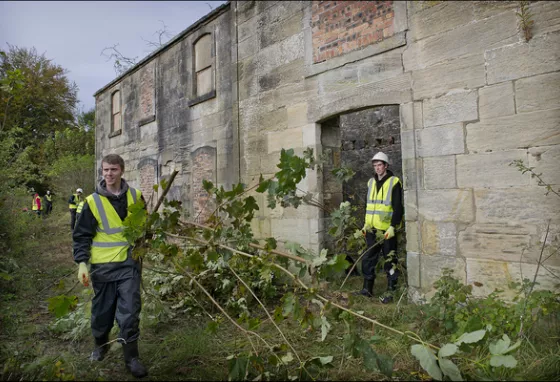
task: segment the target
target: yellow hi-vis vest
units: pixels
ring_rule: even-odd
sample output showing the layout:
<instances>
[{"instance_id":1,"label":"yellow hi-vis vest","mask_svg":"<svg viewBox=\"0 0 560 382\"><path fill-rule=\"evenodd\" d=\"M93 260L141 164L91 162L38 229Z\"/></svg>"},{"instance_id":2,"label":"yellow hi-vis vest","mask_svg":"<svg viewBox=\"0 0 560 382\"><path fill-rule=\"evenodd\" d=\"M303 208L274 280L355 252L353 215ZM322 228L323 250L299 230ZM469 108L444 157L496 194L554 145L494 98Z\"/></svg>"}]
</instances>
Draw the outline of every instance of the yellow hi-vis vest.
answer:
<instances>
[{"instance_id":1,"label":"yellow hi-vis vest","mask_svg":"<svg viewBox=\"0 0 560 382\"><path fill-rule=\"evenodd\" d=\"M123 233L123 222L110 202L107 198L95 193L85 199L98 223L97 231L92 242L90 263L95 264L115 262L122 262L126 260L128 255L129 244ZM139 201L142 193L138 190L130 187L127 193L127 207Z\"/></svg>"},{"instance_id":2,"label":"yellow hi-vis vest","mask_svg":"<svg viewBox=\"0 0 560 382\"><path fill-rule=\"evenodd\" d=\"M50 202L52 201L52 195L45 195L46 200Z\"/></svg>"},{"instance_id":3,"label":"yellow hi-vis vest","mask_svg":"<svg viewBox=\"0 0 560 382\"><path fill-rule=\"evenodd\" d=\"M39 209L37 203L37 199L34 195L33 197L32 208L33 211L37 211Z\"/></svg>"},{"instance_id":4,"label":"yellow hi-vis vest","mask_svg":"<svg viewBox=\"0 0 560 382\"><path fill-rule=\"evenodd\" d=\"M74 204L70 203L69 206L70 209L77 209L77 205L81 200L80 195L76 194L72 194L74 195Z\"/></svg>"},{"instance_id":5,"label":"yellow hi-vis vest","mask_svg":"<svg viewBox=\"0 0 560 382\"><path fill-rule=\"evenodd\" d=\"M76 211L77 214L80 214L82 211L84 203L84 201L81 201L78 205Z\"/></svg>"},{"instance_id":6,"label":"yellow hi-vis vest","mask_svg":"<svg viewBox=\"0 0 560 382\"><path fill-rule=\"evenodd\" d=\"M392 203L392 195L393 187L400 182L399 178L395 176L392 176L383 183L382 189L378 190L375 178L371 178L368 183L368 195L365 220L365 227L386 231L391 225L391 221L393 213Z\"/></svg>"}]
</instances>

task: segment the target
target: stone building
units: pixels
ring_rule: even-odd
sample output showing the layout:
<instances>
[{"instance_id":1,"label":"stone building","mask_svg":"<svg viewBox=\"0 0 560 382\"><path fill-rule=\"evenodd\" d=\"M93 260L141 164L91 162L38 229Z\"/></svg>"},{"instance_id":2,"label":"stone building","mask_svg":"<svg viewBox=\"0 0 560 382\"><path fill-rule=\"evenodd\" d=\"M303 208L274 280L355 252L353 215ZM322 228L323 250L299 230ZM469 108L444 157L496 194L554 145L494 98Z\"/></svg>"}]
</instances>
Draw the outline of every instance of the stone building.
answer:
<instances>
[{"instance_id":1,"label":"stone building","mask_svg":"<svg viewBox=\"0 0 560 382\"><path fill-rule=\"evenodd\" d=\"M486 1L455 2L449 1L231 1L216 9L96 93L96 162L109 153L120 153L127 162L127 180L144 191L147 200L157 198L151 187L176 169L180 171L170 195L183 201L191 217L200 221L208 215L211 202L201 186L202 178L228 187L239 181L252 185L259 177L274 174L281 148L294 148L297 154L310 147L329 156L326 169L346 165L357 171L356 181L343 189L327 172L310 171L299 188L313 193L327 205L336 206L346 197L363 204L365 181L371 176L370 157L380 149L392 156L392 168L404 182L408 279L414 299L428 292L444 266L452 268L465 283L483 284L472 291L481 296L511 281L534 274L549 220L548 245L558 245L560 234L560 199L539 186L537 178L524 174L508 164L520 158L557 189L560 179L560 2L531 2L532 35L528 42L520 25L518 2ZM266 202L259 194L260 213L253 223L255 231L262 237L293 240L316 250L323 241L324 213L313 207L265 209ZM554 288L560 274L560 255L551 255L539 270L540 287Z\"/></svg>"}]
</instances>

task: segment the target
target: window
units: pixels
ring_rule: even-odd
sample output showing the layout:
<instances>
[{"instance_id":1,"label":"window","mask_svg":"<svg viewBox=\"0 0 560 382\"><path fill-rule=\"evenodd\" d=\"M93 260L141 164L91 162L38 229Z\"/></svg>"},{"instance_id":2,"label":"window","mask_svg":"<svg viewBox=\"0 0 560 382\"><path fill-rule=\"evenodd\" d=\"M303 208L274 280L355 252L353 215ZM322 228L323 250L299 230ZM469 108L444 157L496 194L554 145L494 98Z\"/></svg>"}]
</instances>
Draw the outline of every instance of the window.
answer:
<instances>
[{"instance_id":1,"label":"window","mask_svg":"<svg viewBox=\"0 0 560 382\"><path fill-rule=\"evenodd\" d=\"M112 102L112 112L111 129L111 133L117 133L121 131L121 102L120 91L115 91L112 95L111 104Z\"/></svg>"},{"instance_id":2,"label":"window","mask_svg":"<svg viewBox=\"0 0 560 382\"><path fill-rule=\"evenodd\" d=\"M194 94L196 98L202 97L210 94L215 90L214 81L213 55L212 42L212 34L205 34L199 39L197 41L194 46L194 55L195 67L194 83L195 89Z\"/></svg>"}]
</instances>

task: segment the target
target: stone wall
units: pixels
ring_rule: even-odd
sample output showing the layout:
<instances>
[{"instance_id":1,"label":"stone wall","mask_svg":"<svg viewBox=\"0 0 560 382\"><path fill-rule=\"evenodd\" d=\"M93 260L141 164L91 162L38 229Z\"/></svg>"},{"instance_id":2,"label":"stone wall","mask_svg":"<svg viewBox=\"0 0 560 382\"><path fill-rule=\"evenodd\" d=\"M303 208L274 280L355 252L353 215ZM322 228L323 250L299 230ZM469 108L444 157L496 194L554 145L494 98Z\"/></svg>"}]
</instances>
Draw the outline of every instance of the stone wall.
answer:
<instances>
[{"instance_id":1,"label":"stone wall","mask_svg":"<svg viewBox=\"0 0 560 382\"><path fill-rule=\"evenodd\" d=\"M239 179L249 185L275 172L281 148L294 148L299 155L308 147L340 156L349 141L338 128L348 113L398 104L399 136L391 135L400 145L402 178L404 183L408 279L412 299L426 297L444 267L454 268L463 282L475 284L474 293L481 296L535 271L540 245L550 220L550 233L546 242L557 246L560 240L560 198L546 193L537 180L508 164L520 158L557 189L560 181L557 169L560 155L560 3L540 1L529 4L534 22L532 39L527 43L518 27L517 2L478 1L466 2L443 1L382 2L389 11L384 28L393 28L380 39L362 39L360 47L350 45L345 32L380 30L379 24L352 9L377 6L377 2L300 1L286 2L239 1L226 4L139 66L154 66L155 121L136 126L149 111L149 72L134 70L110 84L97 95L97 159L109 152L120 152L130 162L131 180L138 182L138 162L147 157L157 160L160 180L177 168L180 172L172 195L182 198L191 213L200 210L193 199L197 178L212 173L217 183L227 187ZM322 213L313 207L267 209L263 195L255 195L261 208L252 226L258 236L295 241L318 251L324 226ZM209 31L216 37L216 96L194 104L189 92L192 87L192 43ZM298 187L313 194L319 202L337 204L342 197L327 187L331 179L316 171L310 171ZM108 139L111 90L119 88L123 91L124 128L121 135ZM560 274L560 258L553 254L540 269L540 288L553 288L556 281L550 272ZM351 8L352 24L344 26L331 15L318 24L318 14L343 5ZM192 155L202 147L215 148L215 161L204 160L201 172ZM319 58L322 46L337 52ZM335 35L341 42L335 47L330 40ZM355 171L367 171L357 161ZM214 172L206 167L215 163ZM331 33L326 39L320 32Z\"/></svg>"}]
</instances>

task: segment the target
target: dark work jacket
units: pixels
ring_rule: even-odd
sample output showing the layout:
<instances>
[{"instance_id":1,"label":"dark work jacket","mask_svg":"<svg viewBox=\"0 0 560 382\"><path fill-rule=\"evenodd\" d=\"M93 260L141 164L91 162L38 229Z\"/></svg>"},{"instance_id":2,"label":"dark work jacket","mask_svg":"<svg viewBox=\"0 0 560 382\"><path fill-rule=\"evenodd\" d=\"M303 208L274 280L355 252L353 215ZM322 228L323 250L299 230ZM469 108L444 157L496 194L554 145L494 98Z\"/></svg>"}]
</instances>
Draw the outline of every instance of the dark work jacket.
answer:
<instances>
[{"instance_id":1,"label":"dark work jacket","mask_svg":"<svg viewBox=\"0 0 560 382\"><path fill-rule=\"evenodd\" d=\"M397 228L401 221L402 221L404 208L403 210L402 184L402 179L398 179L401 181L397 184L394 184L392 192L392 203L393 213L391 221L391 226ZM382 190L383 185L390 177L395 175L389 170L387 170L386 175L382 179L378 180L376 172L373 177L376 181L377 190ZM367 200L370 195L366 195L366 206L367 204ZM383 194L380 199L384 199Z\"/></svg>"},{"instance_id":2,"label":"dark work jacket","mask_svg":"<svg viewBox=\"0 0 560 382\"><path fill-rule=\"evenodd\" d=\"M73 247L74 259L76 263L84 262L88 262L90 258L90 250L93 238L95 236L98 223L91 210L87 202L84 202L82 212L78 215L75 227L73 233ZM90 274L93 282L108 282L126 279L139 274L140 266L139 262L135 260L131 257L131 249L129 248L127 259L123 262L114 262L91 265ZM96 192L100 195L107 197L109 201L121 219L124 220L127 215L127 198L126 194L129 188L127 182L121 178L121 192L118 196L107 191L105 180L103 180L96 186Z\"/></svg>"}]
</instances>

